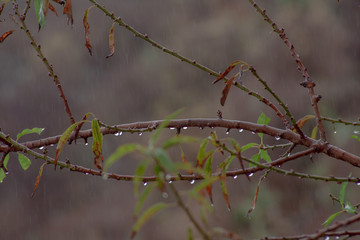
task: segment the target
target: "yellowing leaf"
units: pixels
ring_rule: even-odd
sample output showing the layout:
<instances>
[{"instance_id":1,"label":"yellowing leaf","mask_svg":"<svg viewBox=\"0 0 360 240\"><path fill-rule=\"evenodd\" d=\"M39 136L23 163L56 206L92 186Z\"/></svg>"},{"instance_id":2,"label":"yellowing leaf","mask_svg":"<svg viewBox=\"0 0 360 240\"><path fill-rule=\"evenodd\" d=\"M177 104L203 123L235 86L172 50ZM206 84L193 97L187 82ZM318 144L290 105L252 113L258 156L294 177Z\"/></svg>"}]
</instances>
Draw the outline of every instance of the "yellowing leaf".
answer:
<instances>
[{"instance_id":1,"label":"yellowing leaf","mask_svg":"<svg viewBox=\"0 0 360 240\"><path fill-rule=\"evenodd\" d=\"M10 35L15 31L13 30L9 30L11 31L8 31L1 35L0 39L0 43L1 43Z\"/></svg>"},{"instance_id":2,"label":"yellowing leaf","mask_svg":"<svg viewBox=\"0 0 360 240\"><path fill-rule=\"evenodd\" d=\"M116 22L113 22L113 23L110 29L109 36L109 44L110 54L105 57L107 58L112 57L114 55L115 49L115 43L114 30L114 26Z\"/></svg>"},{"instance_id":3,"label":"yellowing leaf","mask_svg":"<svg viewBox=\"0 0 360 240\"><path fill-rule=\"evenodd\" d=\"M307 121L311 119L313 119L316 117L313 115L307 115L297 121L296 123L300 129L301 128L302 128Z\"/></svg>"},{"instance_id":4,"label":"yellowing leaf","mask_svg":"<svg viewBox=\"0 0 360 240\"><path fill-rule=\"evenodd\" d=\"M48 163L43 163L40 168L39 171L35 184L34 191L33 189L32 197L34 196L40 182L40 181L43 171L44 166Z\"/></svg>"},{"instance_id":5,"label":"yellowing leaf","mask_svg":"<svg viewBox=\"0 0 360 240\"><path fill-rule=\"evenodd\" d=\"M235 75L232 77L227 81L225 86L222 92L222 96L220 102L223 107L224 105L226 100L229 92L232 85L232 83L235 77Z\"/></svg>"},{"instance_id":6,"label":"yellowing leaf","mask_svg":"<svg viewBox=\"0 0 360 240\"><path fill-rule=\"evenodd\" d=\"M94 6L92 6L87 9L86 9L84 14L83 23L85 31L85 38L86 42L85 45L87 48L90 54L91 56L92 54L92 47L90 43L90 36L89 38L90 30L89 32L90 26L88 22L88 14L89 10Z\"/></svg>"},{"instance_id":7,"label":"yellowing leaf","mask_svg":"<svg viewBox=\"0 0 360 240\"><path fill-rule=\"evenodd\" d=\"M73 25L72 7L72 3L71 0L66 0L65 3L63 10L63 14L66 14L68 18L68 25L70 21L71 25Z\"/></svg>"},{"instance_id":8,"label":"yellowing leaf","mask_svg":"<svg viewBox=\"0 0 360 240\"><path fill-rule=\"evenodd\" d=\"M102 149L103 135L101 134L99 124L97 119L93 119L92 122L92 127L93 141L92 150L95 156L94 159L94 164L97 168L102 170L102 162L104 161L102 153Z\"/></svg>"}]
</instances>

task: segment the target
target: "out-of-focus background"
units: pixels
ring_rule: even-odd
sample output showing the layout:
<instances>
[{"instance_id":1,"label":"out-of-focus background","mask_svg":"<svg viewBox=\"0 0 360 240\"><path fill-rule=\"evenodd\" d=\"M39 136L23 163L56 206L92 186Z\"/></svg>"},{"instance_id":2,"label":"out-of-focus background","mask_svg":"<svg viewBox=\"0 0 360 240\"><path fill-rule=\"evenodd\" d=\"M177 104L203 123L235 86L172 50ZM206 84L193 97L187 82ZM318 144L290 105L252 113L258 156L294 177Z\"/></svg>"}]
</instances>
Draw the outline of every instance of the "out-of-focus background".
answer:
<instances>
[{"instance_id":1,"label":"out-of-focus background","mask_svg":"<svg viewBox=\"0 0 360 240\"><path fill-rule=\"evenodd\" d=\"M224 118L255 121L262 111L271 118L270 126L283 127L281 122L269 108L237 89L232 88L224 108L219 103L223 84L212 85L213 77L162 52L116 25L115 29L116 47L114 56L108 59L108 33L112 22L97 9L92 7L89 14L90 34L93 51L93 57L86 50L82 20L84 12L92 3L84 1L73 1L74 26L69 26L61 8L54 4L59 16L49 11L44 29L38 32L33 5L26 23L59 77L75 118L79 121L86 112L93 112L103 123L114 124L160 119L181 108L185 108L180 117L217 117L216 110L221 110ZM243 60L254 66L259 74L289 107L297 119L313 113L307 91L298 84L303 80L287 48L269 26L247 1L188 1L146 1L134 0L108 1L100 2L127 23L166 47L219 72L236 60ZM15 155L10 155L9 173L0 187L0 239L128 239L134 222L133 215L136 200L133 194L133 183L102 179L62 170L54 171L51 166L45 168L37 193L31 198L34 185L42 161L34 158L27 172L21 169ZM279 26L283 27L317 85L316 92L321 95L320 108L322 115L356 122L359 116L360 64L360 1L312 0L292 1L257 1ZM291 235L315 232L329 215L340 209L329 197L330 193L337 195L341 185L283 176L271 172L262 184L256 208L249 218L245 217L254 195L260 173L254 175L250 184L244 176L228 180L229 193L232 210L228 211L219 187L214 187L214 214L208 217L210 226L221 226L237 233L245 239L277 235ZM41 137L60 135L70 124L57 90L44 65L37 57L24 32L17 30L0 45L0 129L14 137L25 128L41 127L46 128ZM187 227L192 227L181 208L173 208L160 213L150 220L138 234L137 239L186 239ZM347 176L350 172L357 177L359 170L319 154L311 161L307 157L282 166L287 169L323 175ZM356 154L360 154L358 142L350 137L356 128L326 123L328 141ZM90 147L80 143L65 148L60 160L67 158L73 163L92 167L93 157ZM104 136L104 152L105 158L120 145L127 142L146 143L150 135L124 134L118 137ZM113 166L110 171L122 174L132 174L141 157L131 154ZM7 17L12 7L9 3L1 15L0 34L18 27ZM245 85L274 101L254 78L246 73L242 80ZM258 140L254 134L231 131L229 135L237 139L242 144ZM359 197L357 185L349 184L347 198L355 204ZM188 130L181 132L205 138L211 129ZM172 202L174 197L162 199L161 194L153 194L147 206L157 201ZM189 146L185 148L188 160L196 158L196 146ZM194 213L198 213L200 207L194 200L187 200ZM189 189L190 183L174 183L181 190ZM315 123L309 121L304 129L309 135ZM179 161L179 152L177 148L173 152L174 161ZM215 129L220 136L225 136L225 129ZM37 139L39 136L25 136L23 140ZM275 160L280 153L271 151L271 155ZM266 143L273 144L275 139L265 138ZM175 133L168 130L165 135L171 136ZM55 149L49 148L49 154L53 154ZM21 9L24 1L18 1Z\"/></svg>"}]
</instances>

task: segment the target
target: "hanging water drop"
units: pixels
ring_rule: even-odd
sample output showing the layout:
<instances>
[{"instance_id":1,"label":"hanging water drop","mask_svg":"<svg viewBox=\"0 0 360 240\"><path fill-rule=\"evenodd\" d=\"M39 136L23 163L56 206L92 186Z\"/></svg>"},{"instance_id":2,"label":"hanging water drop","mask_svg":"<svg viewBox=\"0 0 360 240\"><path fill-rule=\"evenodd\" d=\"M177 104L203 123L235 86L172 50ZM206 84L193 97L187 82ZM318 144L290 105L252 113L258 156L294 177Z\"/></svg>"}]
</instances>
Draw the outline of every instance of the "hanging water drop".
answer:
<instances>
[{"instance_id":1,"label":"hanging water drop","mask_svg":"<svg viewBox=\"0 0 360 240\"><path fill-rule=\"evenodd\" d=\"M162 193L162 197L166 199L167 197L168 199L168 193L164 192Z\"/></svg>"},{"instance_id":2,"label":"hanging water drop","mask_svg":"<svg viewBox=\"0 0 360 240\"><path fill-rule=\"evenodd\" d=\"M121 134L121 132L117 132L113 135L118 136L122 135Z\"/></svg>"},{"instance_id":3,"label":"hanging water drop","mask_svg":"<svg viewBox=\"0 0 360 240\"><path fill-rule=\"evenodd\" d=\"M205 128L202 126L199 127L201 131L202 130Z\"/></svg>"},{"instance_id":4,"label":"hanging water drop","mask_svg":"<svg viewBox=\"0 0 360 240\"><path fill-rule=\"evenodd\" d=\"M359 186L360 186L360 182L357 182L356 185Z\"/></svg>"},{"instance_id":5,"label":"hanging water drop","mask_svg":"<svg viewBox=\"0 0 360 240\"><path fill-rule=\"evenodd\" d=\"M143 184L144 186L148 186L146 185L149 183L145 182Z\"/></svg>"},{"instance_id":6,"label":"hanging water drop","mask_svg":"<svg viewBox=\"0 0 360 240\"><path fill-rule=\"evenodd\" d=\"M247 176L252 177L254 173L251 173Z\"/></svg>"},{"instance_id":7,"label":"hanging water drop","mask_svg":"<svg viewBox=\"0 0 360 240\"><path fill-rule=\"evenodd\" d=\"M233 179L237 179L238 176L236 174L233 178Z\"/></svg>"},{"instance_id":8,"label":"hanging water drop","mask_svg":"<svg viewBox=\"0 0 360 240\"><path fill-rule=\"evenodd\" d=\"M275 140L279 141L277 140L280 140L280 136L276 136L275 139Z\"/></svg>"},{"instance_id":9,"label":"hanging water drop","mask_svg":"<svg viewBox=\"0 0 360 240\"><path fill-rule=\"evenodd\" d=\"M190 181L190 184L194 184L195 182L194 178L193 180Z\"/></svg>"},{"instance_id":10,"label":"hanging water drop","mask_svg":"<svg viewBox=\"0 0 360 240\"><path fill-rule=\"evenodd\" d=\"M102 176L103 179L106 180L110 177L109 176L107 173L103 173Z\"/></svg>"},{"instance_id":11,"label":"hanging water drop","mask_svg":"<svg viewBox=\"0 0 360 240\"><path fill-rule=\"evenodd\" d=\"M330 240L330 237L329 236L325 236L324 239L325 240Z\"/></svg>"},{"instance_id":12,"label":"hanging water drop","mask_svg":"<svg viewBox=\"0 0 360 240\"><path fill-rule=\"evenodd\" d=\"M87 141L85 144L86 146L90 144L88 143Z\"/></svg>"},{"instance_id":13,"label":"hanging water drop","mask_svg":"<svg viewBox=\"0 0 360 240\"><path fill-rule=\"evenodd\" d=\"M230 130L231 129L227 129L226 132L226 134L229 134Z\"/></svg>"},{"instance_id":14,"label":"hanging water drop","mask_svg":"<svg viewBox=\"0 0 360 240\"><path fill-rule=\"evenodd\" d=\"M177 128L173 127L168 128L171 130L175 130Z\"/></svg>"},{"instance_id":15,"label":"hanging water drop","mask_svg":"<svg viewBox=\"0 0 360 240\"><path fill-rule=\"evenodd\" d=\"M38 148L40 149L41 150L42 150L46 147L42 146Z\"/></svg>"},{"instance_id":16,"label":"hanging water drop","mask_svg":"<svg viewBox=\"0 0 360 240\"><path fill-rule=\"evenodd\" d=\"M338 133L336 132L338 131L334 130L334 134Z\"/></svg>"},{"instance_id":17,"label":"hanging water drop","mask_svg":"<svg viewBox=\"0 0 360 240\"><path fill-rule=\"evenodd\" d=\"M242 133L243 131L243 129L239 129L239 132Z\"/></svg>"},{"instance_id":18,"label":"hanging water drop","mask_svg":"<svg viewBox=\"0 0 360 240\"><path fill-rule=\"evenodd\" d=\"M186 126L185 125L182 129L186 130L188 127Z\"/></svg>"},{"instance_id":19,"label":"hanging water drop","mask_svg":"<svg viewBox=\"0 0 360 240\"><path fill-rule=\"evenodd\" d=\"M250 133L255 134L255 132L253 131Z\"/></svg>"},{"instance_id":20,"label":"hanging water drop","mask_svg":"<svg viewBox=\"0 0 360 240\"><path fill-rule=\"evenodd\" d=\"M358 130L354 130L353 133L356 134L360 134L360 131Z\"/></svg>"},{"instance_id":21,"label":"hanging water drop","mask_svg":"<svg viewBox=\"0 0 360 240\"><path fill-rule=\"evenodd\" d=\"M144 133L141 132L139 132L138 135L140 136Z\"/></svg>"},{"instance_id":22,"label":"hanging water drop","mask_svg":"<svg viewBox=\"0 0 360 240\"><path fill-rule=\"evenodd\" d=\"M171 180L167 182L170 184L173 182Z\"/></svg>"}]
</instances>

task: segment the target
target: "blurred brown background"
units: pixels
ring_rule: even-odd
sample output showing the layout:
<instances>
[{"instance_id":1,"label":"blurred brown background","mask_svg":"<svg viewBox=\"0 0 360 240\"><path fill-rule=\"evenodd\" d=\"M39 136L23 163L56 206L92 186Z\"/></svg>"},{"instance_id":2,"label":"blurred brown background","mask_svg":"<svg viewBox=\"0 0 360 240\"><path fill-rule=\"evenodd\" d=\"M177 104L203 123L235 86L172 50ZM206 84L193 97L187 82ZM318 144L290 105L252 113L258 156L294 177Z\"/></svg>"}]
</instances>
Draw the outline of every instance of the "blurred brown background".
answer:
<instances>
[{"instance_id":1,"label":"blurred brown background","mask_svg":"<svg viewBox=\"0 0 360 240\"><path fill-rule=\"evenodd\" d=\"M116 49L113 57L108 60L108 33L112 22L94 7L89 14L90 36L94 54L90 57L85 45L82 20L85 9L92 5L87 1L73 1L74 26L67 25L60 6L56 6L59 17L49 11L44 29L38 32L33 6L27 21L37 42L41 44L44 54L54 66L76 119L80 120L85 113L92 112L103 122L114 124L161 119L180 108L186 108L180 117L215 117L218 109L222 110L224 118L256 122L258 116L263 110L271 119L270 126L282 127L281 121L264 105L237 89L232 89L224 108L219 105L223 84L210 85L214 79L207 74L168 55L137 38L123 28L115 26ZM100 2L127 23L166 47L217 71L222 71L234 60L243 60L254 66L258 72L287 104L296 118L313 113L307 91L298 84L303 80L286 46L247 1L217 1L213 0L191 1L144 1L136 0L108 1ZM135 203L132 183L107 180L62 170L54 171L51 166L46 167L38 190L34 198L30 198L41 161L33 158L31 167L23 172L16 159L16 155L10 155L9 174L0 186L0 239L129 239ZM321 113L326 116L354 121L359 118L360 62L360 1L311 0L293 1L257 1L278 25L284 28L317 85L316 91L323 96L320 105ZM214 190L214 215L209 216L209 226L221 226L236 232L245 239L276 235L310 233L321 227L321 223L331 214L339 210L339 206L332 203L328 193L337 194L341 185L299 179L270 173L261 186L259 198L256 208L249 218L244 217L250 206L260 174L255 174L250 185L244 176L228 180L229 193L233 211L229 213L218 185ZM69 121L56 88L23 32L17 31L0 45L0 128L14 138L23 128L44 127L43 137L58 135L68 127ZM186 239L187 228L191 225L183 212L178 207L161 212L143 227L136 239ZM307 157L286 165L283 168L323 175L347 176L351 171L354 176L359 176L359 170L321 155L315 157L312 163ZM326 124L328 141L359 155L359 143L350 137L357 128ZM72 163L92 167L93 158L90 147L81 143L67 147L61 156L62 160L68 157ZM106 157L121 144L128 142L147 143L149 134L137 135L124 134L120 137L104 136L104 153ZM133 155L120 160L111 170L120 174L132 174L141 157ZM8 4L1 16L0 33L16 28L8 16L12 4ZM244 84L254 90L269 97L254 78L247 74L242 79ZM229 134L243 144L258 140L253 134L233 132ZM355 204L359 200L358 186L350 183L347 198ZM205 138L210 129L181 132ZM174 198L162 199L161 194L153 194L148 204L158 201L172 202ZM189 146L186 153L189 160L196 158L196 146ZM175 183L180 190L190 189L190 183ZM197 215L199 207L195 201L187 201ZM305 130L309 135L314 123L307 123ZM174 161L179 161L179 150L173 150ZM216 129L219 136L225 136L225 129ZM37 136L26 136L23 140L37 139ZM273 159L279 157L279 152L271 152ZM275 143L273 139L265 138L267 144ZM167 130L169 137L175 133ZM49 148L51 154L55 151Z\"/></svg>"}]
</instances>

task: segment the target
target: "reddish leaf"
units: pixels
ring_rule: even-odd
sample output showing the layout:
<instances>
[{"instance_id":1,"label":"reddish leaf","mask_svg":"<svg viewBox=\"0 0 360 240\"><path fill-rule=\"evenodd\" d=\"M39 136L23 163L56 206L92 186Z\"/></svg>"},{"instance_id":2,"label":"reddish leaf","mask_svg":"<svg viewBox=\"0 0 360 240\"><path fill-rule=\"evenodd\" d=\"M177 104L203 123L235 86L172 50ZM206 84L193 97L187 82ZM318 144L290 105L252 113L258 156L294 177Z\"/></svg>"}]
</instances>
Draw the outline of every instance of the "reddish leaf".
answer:
<instances>
[{"instance_id":1,"label":"reddish leaf","mask_svg":"<svg viewBox=\"0 0 360 240\"><path fill-rule=\"evenodd\" d=\"M220 102L223 107L224 105L226 100L232 84L233 80L234 80L235 76L232 77L227 81L225 86L222 92L222 96Z\"/></svg>"},{"instance_id":2,"label":"reddish leaf","mask_svg":"<svg viewBox=\"0 0 360 240\"><path fill-rule=\"evenodd\" d=\"M58 15L56 9L55 9L51 3L50 2L48 8L53 12L54 12L57 17Z\"/></svg>"},{"instance_id":3,"label":"reddish leaf","mask_svg":"<svg viewBox=\"0 0 360 240\"><path fill-rule=\"evenodd\" d=\"M220 178L220 184L223 195L224 198L227 204L229 212L231 209L231 205L230 205L228 193L226 185L226 176L224 171L223 174Z\"/></svg>"},{"instance_id":4,"label":"reddish leaf","mask_svg":"<svg viewBox=\"0 0 360 240\"><path fill-rule=\"evenodd\" d=\"M0 16L2 12L6 4L7 3L3 3L0 7Z\"/></svg>"},{"instance_id":5,"label":"reddish leaf","mask_svg":"<svg viewBox=\"0 0 360 240\"><path fill-rule=\"evenodd\" d=\"M249 215L255 208L256 203L258 196L260 186L260 182L261 183L264 178L265 180L265 178L269 172L268 170L259 180L255 194L252 204L246 215L248 217Z\"/></svg>"},{"instance_id":6,"label":"reddish leaf","mask_svg":"<svg viewBox=\"0 0 360 240\"><path fill-rule=\"evenodd\" d=\"M63 10L63 14L66 14L68 18L68 25L70 21L72 26L73 24L72 8L72 5L71 0L66 0L65 3Z\"/></svg>"},{"instance_id":7,"label":"reddish leaf","mask_svg":"<svg viewBox=\"0 0 360 240\"><path fill-rule=\"evenodd\" d=\"M105 57L107 58L112 57L114 53L115 49L115 44L114 29L115 21L112 25L111 29L110 27L109 38L109 44L110 54Z\"/></svg>"},{"instance_id":8,"label":"reddish leaf","mask_svg":"<svg viewBox=\"0 0 360 240\"><path fill-rule=\"evenodd\" d=\"M44 14L44 16L46 16L49 8L49 0L43 0L42 5L42 10Z\"/></svg>"},{"instance_id":9,"label":"reddish leaf","mask_svg":"<svg viewBox=\"0 0 360 240\"><path fill-rule=\"evenodd\" d=\"M92 122L92 127L93 141L92 150L95 156L94 159L94 164L98 169L102 170L102 162L104 161L102 153L102 149L103 135L101 134L99 125L97 119L93 119Z\"/></svg>"},{"instance_id":10,"label":"reddish leaf","mask_svg":"<svg viewBox=\"0 0 360 240\"><path fill-rule=\"evenodd\" d=\"M90 43L90 38L89 36L90 32L89 30L90 26L88 22L88 14L89 10L94 6L92 6L87 9L86 9L84 14L83 23L85 31L85 38L86 42L85 45L89 51L90 55L92 55L92 47Z\"/></svg>"},{"instance_id":11,"label":"reddish leaf","mask_svg":"<svg viewBox=\"0 0 360 240\"><path fill-rule=\"evenodd\" d=\"M182 161L184 164L188 163L188 162L184 153L182 149L181 150L181 157ZM187 172L191 175L194 173L190 170L187 170Z\"/></svg>"},{"instance_id":12,"label":"reddish leaf","mask_svg":"<svg viewBox=\"0 0 360 240\"><path fill-rule=\"evenodd\" d=\"M1 43L10 35L15 31L13 30L9 30L11 31L6 32L3 34L2 35L0 38L0 43Z\"/></svg>"},{"instance_id":13,"label":"reddish leaf","mask_svg":"<svg viewBox=\"0 0 360 240\"><path fill-rule=\"evenodd\" d=\"M48 163L43 163L40 168L39 171L35 184L35 186L33 192L31 196L32 197L34 196L40 182L40 181L43 171L44 166Z\"/></svg>"},{"instance_id":14,"label":"reddish leaf","mask_svg":"<svg viewBox=\"0 0 360 240\"><path fill-rule=\"evenodd\" d=\"M236 62L232 63L219 77L211 84L214 84L226 77L230 72L236 65L233 64Z\"/></svg>"},{"instance_id":15,"label":"reddish leaf","mask_svg":"<svg viewBox=\"0 0 360 240\"><path fill-rule=\"evenodd\" d=\"M212 185L208 185L206 188L206 191L209 197L210 203L213 204L212 189Z\"/></svg>"}]
</instances>

